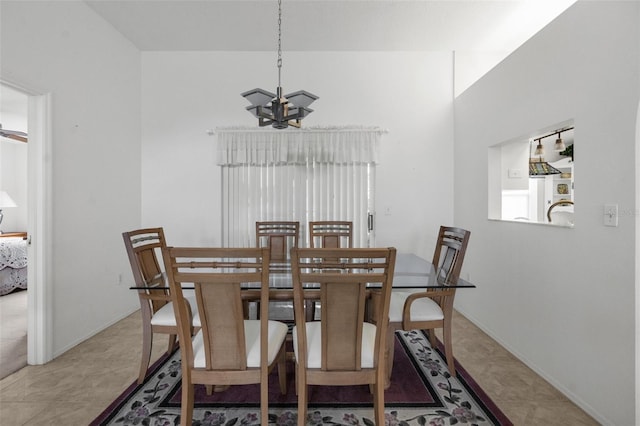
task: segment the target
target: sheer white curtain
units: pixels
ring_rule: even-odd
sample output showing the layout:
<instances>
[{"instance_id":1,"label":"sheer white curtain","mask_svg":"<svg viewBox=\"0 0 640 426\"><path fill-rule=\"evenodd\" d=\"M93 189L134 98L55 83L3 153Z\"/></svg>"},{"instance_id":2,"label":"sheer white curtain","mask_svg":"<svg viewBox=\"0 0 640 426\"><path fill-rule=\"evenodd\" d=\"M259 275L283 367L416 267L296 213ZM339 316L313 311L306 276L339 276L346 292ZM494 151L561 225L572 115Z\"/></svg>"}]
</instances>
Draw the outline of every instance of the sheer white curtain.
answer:
<instances>
[{"instance_id":1,"label":"sheer white curtain","mask_svg":"<svg viewBox=\"0 0 640 426\"><path fill-rule=\"evenodd\" d=\"M301 226L300 244L306 247L308 236L308 222L320 220L343 220L354 221L354 247L373 246L372 215L375 198L375 170L379 142L384 131L377 128L310 128L291 130L224 128L216 130L218 142L218 160L222 173L222 232L223 244L227 246L253 246L255 242L255 222L272 220L299 221Z\"/></svg>"}]
</instances>

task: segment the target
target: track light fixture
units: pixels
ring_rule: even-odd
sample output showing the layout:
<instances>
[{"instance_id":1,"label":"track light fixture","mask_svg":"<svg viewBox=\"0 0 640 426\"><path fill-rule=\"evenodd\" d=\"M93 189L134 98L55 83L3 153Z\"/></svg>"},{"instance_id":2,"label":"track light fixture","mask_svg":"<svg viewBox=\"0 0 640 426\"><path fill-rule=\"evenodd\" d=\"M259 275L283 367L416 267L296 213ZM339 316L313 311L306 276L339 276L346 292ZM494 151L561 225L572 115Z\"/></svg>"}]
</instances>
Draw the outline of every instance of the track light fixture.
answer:
<instances>
[{"instance_id":1,"label":"track light fixture","mask_svg":"<svg viewBox=\"0 0 640 426\"><path fill-rule=\"evenodd\" d=\"M541 140L543 139L539 138L541 139L537 139L537 144L536 149L533 155L540 156L544 155L544 145L543 147Z\"/></svg>"},{"instance_id":2,"label":"track light fixture","mask_svg":"<svg viewBox=\"0 0 640 426\"><path fill-rule=\"evenodd\" d=\"M561 133L560 131L557 133L558 137L555 142L554 147L554 151L563 151L567 148L566 147L562 139L561 138Z\"/></svg>"},{"instance_id":3,"label":"track light fixture","mask_svg":"<svg viewBox=\"0 0 640 426\"><path fill-rule=\"evenodd\" d=\"M559 129L551 133L535 138L530 141L530 153L533 146L532 143L536 142L536 148L532 157L530 154L529 165L529 173L530 177L543 177L547 175L560 174L560 170L556 169L543 159L544 151L544 147L542 143L542 139L556 135L558 136L553 147L555 151L564 151L566 148L562 139L561 138L561 133L573 129L573 127L563 129Z\"/></svg>"},{"instance_id":4,"label":"track light fixture","mask_svg":"<svg viewBox=\"0 0 640 426\"><path fill-rule=\"evenodd\" d=\"M569 127L565 129L560 129L546 135L530 140L529 145L529 177L543 177L549 175L554 175L562 173L550 164L544 161L544 145L542 145L542 139L547 138L550 136L559 135L553 147L554 151L565 151L566 148L562 139L561 135L568 130L573 130L573 127ZM531 151L533 147L533 142L536 142L536 148L532 156Z\"/></svg>"},{"instance_id":5,"label":"track light fixture","mask_svg":"<svg viewBox=\"0 0 640 426\"><path fill-rule=\"evenodd\" d=\"M541 157L545 153L541 144L541 138L539 139L534 139L534 141L537 141L537 146L535 151L533 155L539 158L533 158L533 156L530 156L529 161L529 177L543 177L547 175L560 174L561 172L557 169L552 166ZM532 141L530 143L530 153L531 151Z\"/></svg>"}]
</instances>

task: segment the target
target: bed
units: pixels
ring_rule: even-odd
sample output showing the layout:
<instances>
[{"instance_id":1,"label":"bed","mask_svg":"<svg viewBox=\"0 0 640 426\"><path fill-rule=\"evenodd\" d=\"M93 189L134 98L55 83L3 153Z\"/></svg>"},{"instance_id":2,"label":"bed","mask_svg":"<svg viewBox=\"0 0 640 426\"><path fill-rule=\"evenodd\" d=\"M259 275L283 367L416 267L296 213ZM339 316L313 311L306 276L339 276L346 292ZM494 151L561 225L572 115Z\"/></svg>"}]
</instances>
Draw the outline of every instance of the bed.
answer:
<instances>
[{"instance_id":1,"label":"bed","mask_svg":"<svg viewBox=\"0 0 640 426\"><path fill-rule=\"evenodd\" d=\"M6 295L18 289L27 289L27 240L21 237L4 237L0 239L0 296Z\"/></svg>"}]
</instances>

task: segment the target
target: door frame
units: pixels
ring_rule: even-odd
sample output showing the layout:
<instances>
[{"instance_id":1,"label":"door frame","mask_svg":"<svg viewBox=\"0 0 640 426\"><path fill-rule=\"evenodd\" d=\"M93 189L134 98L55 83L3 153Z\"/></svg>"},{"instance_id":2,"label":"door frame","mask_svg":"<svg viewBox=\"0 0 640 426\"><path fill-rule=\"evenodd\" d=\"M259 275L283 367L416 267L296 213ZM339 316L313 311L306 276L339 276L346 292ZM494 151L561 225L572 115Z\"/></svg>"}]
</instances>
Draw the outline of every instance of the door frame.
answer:
<instances>
[{"instance_id":1,"label":"door frame","mask_svg":"<svg viewBox=\"0 0 640 426\"><path fill-rule=\"evenodd\" d=\"M29 96L28 113L28 132L29 136L28 149L28 216L28 280L29 286L28 299L27 362L32 365L43 364L53 359L52 282L51 251L52 239L52 129L51 110L51 93Z\"/></svg>"},{"instance_id":2,"label":"door frame","mask_svg":"<svg viewBox=\"0 0 640 426\"><path fill-rule=\"evenodd\" d=\"M28 284L27 303L27 363L31 365L44 364L53 359L52 270L51 254L52 234L52 98L51 93L31 89L26 86L0 77L0 84L8 86L25 94L28 98L27 197L28 209L27 213L28 257L27 280Z\"/></svg>"},{"instance_id":3,"label":"door frame","mask_svg":"<svg viewBox=\"0 0 640 426\"><path fill-rule=\"evenodd\" d=\"M635 218L635 390L636 394L635 414L636 424L640 419L640 398L637 397L640 395L640 214L636 213ZM639 100L636 114L635 153L635 210L636 212L640 212L640 102Z\"/></svg>"}]
</instances>

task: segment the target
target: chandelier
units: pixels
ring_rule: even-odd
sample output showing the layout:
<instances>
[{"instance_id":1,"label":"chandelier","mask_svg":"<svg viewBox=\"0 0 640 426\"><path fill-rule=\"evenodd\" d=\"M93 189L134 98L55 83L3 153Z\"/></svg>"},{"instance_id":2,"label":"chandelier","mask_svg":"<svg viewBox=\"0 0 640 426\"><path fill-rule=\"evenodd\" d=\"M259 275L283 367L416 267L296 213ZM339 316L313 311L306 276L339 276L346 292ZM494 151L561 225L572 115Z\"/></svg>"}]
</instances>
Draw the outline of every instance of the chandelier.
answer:
<instances>
[{"instance_id":1,"label":"chandelier","mask_svg":"<svg viewBox=\"0 0 640 426\"><path fill-rule=\"evenodd\" d=\"M280 0L278 2L278 52L277 64L278 70L278 86L275 94L271 92L257 88L240 94L252 104L245 108L259 119L259 126L266 126L270 125L277 129L284 129L290 126L301 128L301 120L314 111L307 107L319 98L307 91L301 90L285 95L283 93L281 82L282 55L281 40L282 6Z\"/></svg>"}]
</instances>

